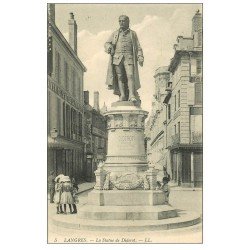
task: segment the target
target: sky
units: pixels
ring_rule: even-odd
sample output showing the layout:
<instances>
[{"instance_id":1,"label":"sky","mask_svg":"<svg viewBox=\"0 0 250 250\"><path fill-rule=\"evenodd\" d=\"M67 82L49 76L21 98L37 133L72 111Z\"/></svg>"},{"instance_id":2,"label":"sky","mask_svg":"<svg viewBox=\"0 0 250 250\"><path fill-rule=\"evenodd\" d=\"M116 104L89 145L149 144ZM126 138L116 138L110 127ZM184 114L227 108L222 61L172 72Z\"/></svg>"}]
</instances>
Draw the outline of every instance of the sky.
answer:
<instances>
[{"instance_id":1,"label":"sky","mask_svg":"<svg viewBox=\"0 0 250 250\"><path fill-rule=\"evenodd\" d=\"M73 11L78 27L78 56L86 67L87 71L84 75L84 90L90 91L90 104L93 105L93 91L99 91L100 107L105 103L109 108L111 103L118 100L118 96L113 95L112 90L108 90L105 84L109 55L104 52L104 44L114 30L119 29L118 18L121 14L129 15L130 20L130 28L137 33L144 55L144 66L139 68L141 87L138 91L142 102L141 106L145 110L150 112L155 83L153 77L156 69L162 66L167 66L174 54L173 46L176 42L177 35L191 36L192 18L198 9L202 12L202 8L201 4L55 4L56 14L56 24L67 40L68 38L68 25L69 13Z\"/></svg>"}]
</instances>

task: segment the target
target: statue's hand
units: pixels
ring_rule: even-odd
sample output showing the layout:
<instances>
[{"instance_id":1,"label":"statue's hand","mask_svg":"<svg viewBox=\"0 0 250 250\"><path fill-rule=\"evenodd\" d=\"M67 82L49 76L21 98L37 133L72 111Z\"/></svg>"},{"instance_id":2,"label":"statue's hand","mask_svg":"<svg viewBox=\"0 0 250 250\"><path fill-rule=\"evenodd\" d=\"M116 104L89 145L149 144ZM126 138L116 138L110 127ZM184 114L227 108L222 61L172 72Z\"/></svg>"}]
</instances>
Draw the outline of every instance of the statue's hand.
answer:
<instances>
[{"instance_id":1,"label":"statue's hand","mask_svg":"<svg viewBox=\"0 0 250 250\"><path fill-rule=\"evenodd\" d=\"M115 53L114 47L111 47L110 50L110 54L113 56Z\"/></svg>"},{"instance_id":2,"label":"statue's hand","mask_svg":"<svg viewBox=\"0 0 250 250\"><path fill-rule=\"evenodd\" d=\"M139 61L139 64L142 68L143 66L143 61Z\"/></svg>"},{"instance_id":3,"label":"statue's hand","mask_svg":"<svg viewBox=\"0 0 250 250\"><path fill-rule=\"evenodd\" d=\"M115 52L113 46L110 46L108 50L108 53L112 55L113 56Z\"/></svg>"}]
</instances>

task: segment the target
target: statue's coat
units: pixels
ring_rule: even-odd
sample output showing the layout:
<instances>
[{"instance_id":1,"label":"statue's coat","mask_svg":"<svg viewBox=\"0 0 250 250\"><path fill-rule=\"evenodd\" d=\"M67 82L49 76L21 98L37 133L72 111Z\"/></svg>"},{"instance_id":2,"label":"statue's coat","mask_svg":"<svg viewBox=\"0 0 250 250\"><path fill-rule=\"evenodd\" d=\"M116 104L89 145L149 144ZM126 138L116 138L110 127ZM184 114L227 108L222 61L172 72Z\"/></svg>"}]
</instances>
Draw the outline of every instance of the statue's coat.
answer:
<instances>
[{"instance_id":1,"label":"statue's coat","mask_svg":"<svg viewBox=\"0 0 250 250\"><path fill-rule=\"evenodd\" d=\"M137 37L137 35L135 31L130 30L131 37L132 41L133 49L134 72L134 76L135 90L137 90L141 87L139 78L138 65L138 60L140 57L143 61L143 52ZM113 89L113 93L116 95L120 95L120 91L119 90L117 76L115 71L114 66L112 63L113 59L112 56L110 56L107 73L106 84L107 84L109 89ZM108 50L112 45L115 49L119 36L119 30L115 31L115 33L114 31L108 40L105 44L105 50L108 54Z\"/></svg>"}]
</instances>

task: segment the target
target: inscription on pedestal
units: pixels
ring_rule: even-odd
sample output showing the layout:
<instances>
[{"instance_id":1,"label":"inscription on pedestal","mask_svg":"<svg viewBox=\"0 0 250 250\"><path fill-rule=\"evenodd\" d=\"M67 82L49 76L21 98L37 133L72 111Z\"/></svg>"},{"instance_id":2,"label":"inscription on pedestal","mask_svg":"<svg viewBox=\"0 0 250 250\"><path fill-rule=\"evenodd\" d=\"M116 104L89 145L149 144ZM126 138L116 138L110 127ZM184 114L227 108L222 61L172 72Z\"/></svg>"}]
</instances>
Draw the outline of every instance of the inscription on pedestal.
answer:
<instances>
[{"instance_id":1,"label":"inscription on pedestal","mask_svg":"<svg viewBox=\"0 0 250 250\"><path fill-rule=\"evenodd\" d=\"M134 135L122 135L120 136L119 137L119 141L120 143L118 145L119 150L124 150L128 151L132 150L133 151L135 140L135 139Z\"/></svg>"}]
</instances>

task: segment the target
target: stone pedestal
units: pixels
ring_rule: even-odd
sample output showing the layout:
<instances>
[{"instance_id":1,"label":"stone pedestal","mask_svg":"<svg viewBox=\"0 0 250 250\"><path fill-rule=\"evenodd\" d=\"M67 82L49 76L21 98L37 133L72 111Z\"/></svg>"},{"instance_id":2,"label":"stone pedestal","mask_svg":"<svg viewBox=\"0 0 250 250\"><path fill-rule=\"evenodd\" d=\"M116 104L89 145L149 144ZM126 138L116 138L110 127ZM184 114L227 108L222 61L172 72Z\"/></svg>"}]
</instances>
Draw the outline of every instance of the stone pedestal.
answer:
<instances>
[{"instance_id":1,"label":"stone pedestal","mask_svg":"<svg viewBox=\"0 0 250 250\"><path fill-rule=\"evenodd\" d=\"M97 206L119 206L120 208L126 206L127 208L137 206L149 206L166 205L165 202L164 192L156 190L157 172L153 166L148 167L145 149L144 138L144 122L148 114L148 113L137 106L132 102L113 102L111 109L104 114L107 118L108 122L108 152L106 161L103 165L99 166L96 172L96 183L95 190L89 193L88 198L88 205ZM109 217L112 218L111 214ZM82 212L83 215L84 208Z\"/></svg>"},{"instance_id":2,"label":"stone pedestal","mask_svg":"<svg viewBox=\"0 0 250 250\"><path fill-rule=\"evenodd\" d=\"M112 105L111 110L105 113L108 119L108 151L107 158L105 164L104 169L113 173L122 173L130 171L134 173L140 173L145 171L148 169L146 156L144 142L144 122L149 112L144 111L140 108L134 105L133 102L117 102Z\"/></svg>"},{"instance_id":3,"label":"stone pedestal","mask_svg":"<svg viewBox=\"0 0 250 250\"><path fill-rule=\"evenodd\" d=\"M160 190L156 190L157 172L152 165L148 168L144 143L144 121L148 113L137 106L132 102L118 102L113 104L110 110L104 114L108 117L108 152L106 162L98 166L96 173L96 184L94 190L88 194L88 203L78 209L78 214L69 222L58 216L53 219L54 224L58 226L87 230L124 231L159 230L164 230L186 226L194 225L200 221L199 216L193 215L180 215L176 209L166 203L164 193Z\"/></svg>"}]
</instances>

